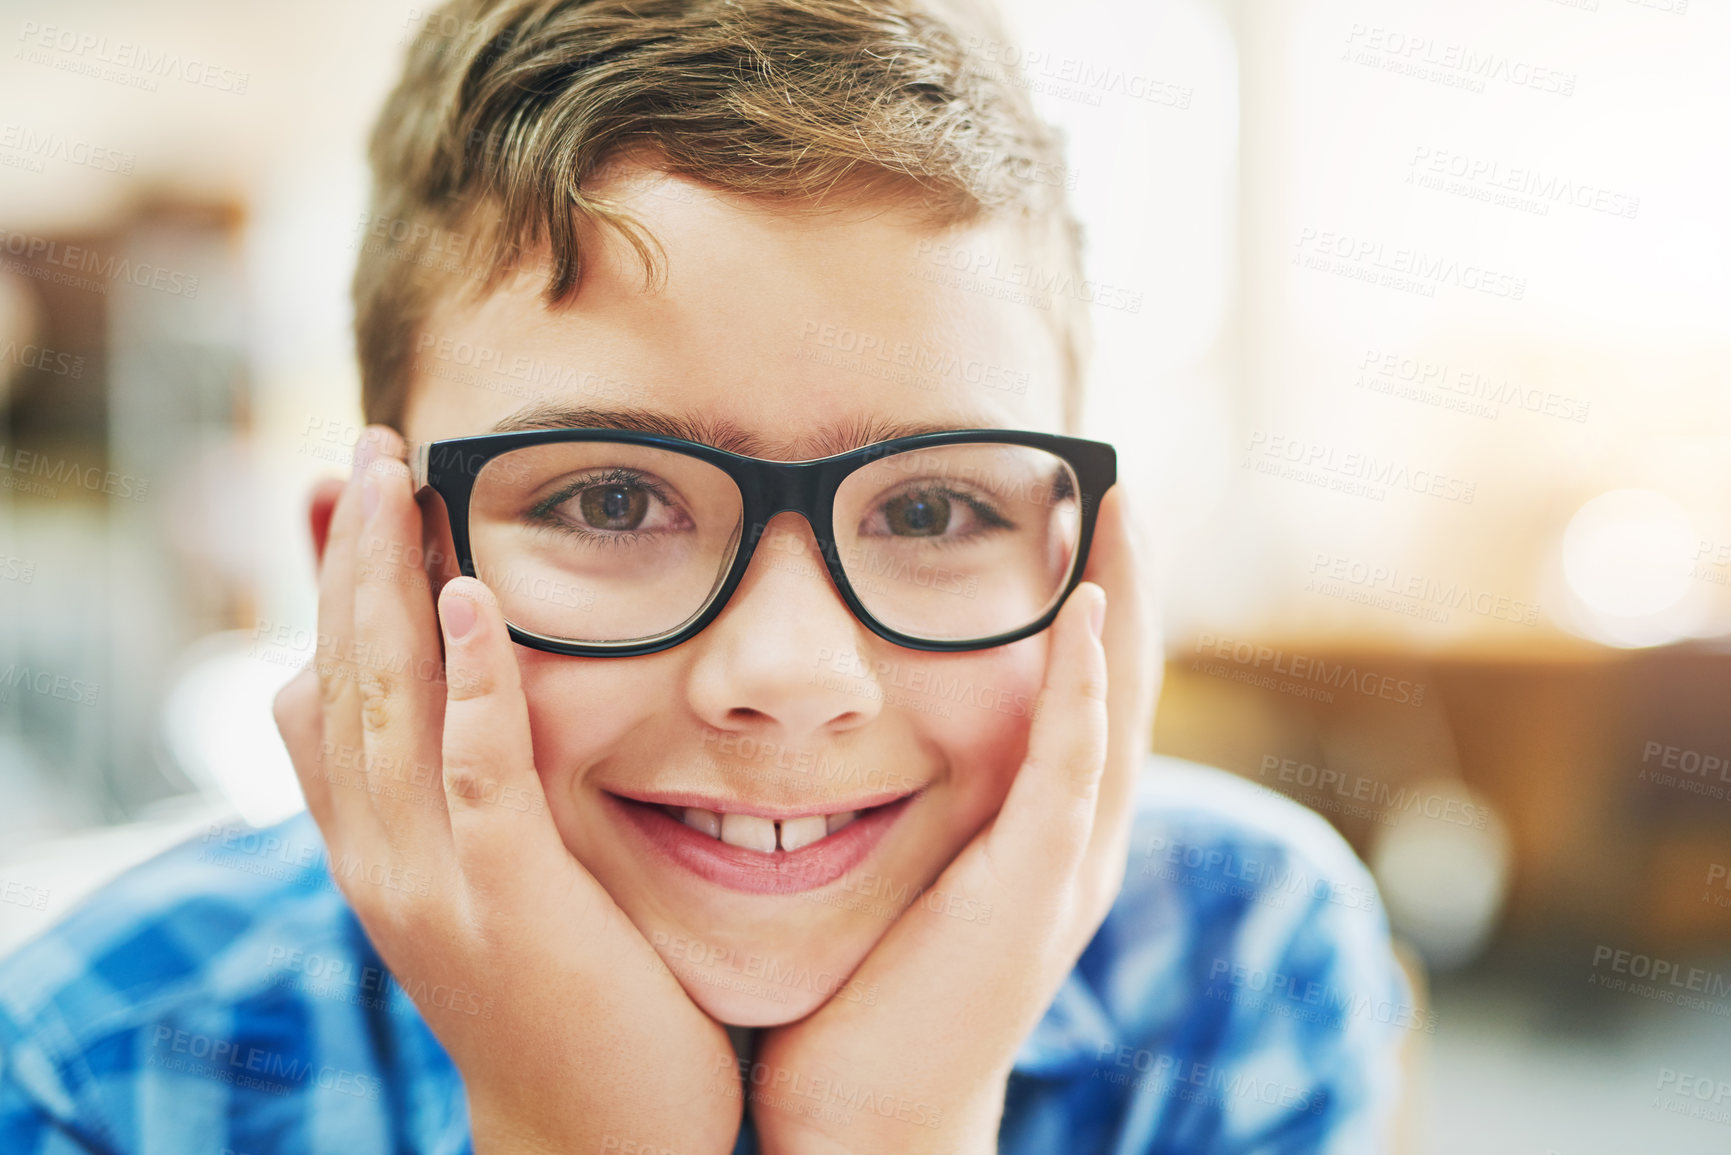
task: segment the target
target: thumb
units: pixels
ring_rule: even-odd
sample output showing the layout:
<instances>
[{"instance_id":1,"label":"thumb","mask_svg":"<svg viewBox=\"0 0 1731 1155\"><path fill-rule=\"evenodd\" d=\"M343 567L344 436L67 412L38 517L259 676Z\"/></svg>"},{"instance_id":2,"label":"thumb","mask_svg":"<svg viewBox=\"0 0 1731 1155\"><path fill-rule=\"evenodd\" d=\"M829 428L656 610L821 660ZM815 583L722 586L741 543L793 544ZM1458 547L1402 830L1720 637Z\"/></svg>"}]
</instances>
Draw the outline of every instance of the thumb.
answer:
<instances>
[{"instance_id":1,"label":"thumb","mask_svg":"<svg viewBox=\"0 0 1731 1155\"><path fill-rule=\"evenodd\" d=\"M1034 893L1064 884L1081 860L1092 830L1107 744L1107 666L1098 630L1105 611L1105 594L1099 585L1084 581L1072 592L1056 622L1045 677L1029 732L1027 752L998 815L990 827L985 848L1000 878L1017 878Z\"/></svg>"},{"instance_id":2,"label":"thumb","mask_svg":"<svg viewBox=\"0 0 1731 1155\"><path fill-rule=\"evenodd\" d=\"M457 858L467 880L478 889L503 891L538 873L525 858L543 866L551 854L564 863L570 860L548 815L544 791L534 765L528 713L513 645L496 597L477 579L462 576L445 584L437 604L444 641L447 691L443 739L443 780Z\"/></svg>"}]
</instances>

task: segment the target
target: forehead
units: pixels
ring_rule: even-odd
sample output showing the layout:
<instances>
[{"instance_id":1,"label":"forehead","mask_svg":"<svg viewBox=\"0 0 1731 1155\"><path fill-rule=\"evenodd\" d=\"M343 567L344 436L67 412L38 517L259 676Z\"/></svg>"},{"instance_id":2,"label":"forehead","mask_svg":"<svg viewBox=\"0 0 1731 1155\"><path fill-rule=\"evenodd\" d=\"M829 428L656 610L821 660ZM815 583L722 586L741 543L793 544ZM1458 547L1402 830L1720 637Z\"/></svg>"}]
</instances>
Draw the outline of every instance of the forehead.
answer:
<instances>
[{"instance_id":1,"label":"forehead","mask_svg":"<svg viewBox=\"0 0 1731 1155\"><path fill-rule=\"evenodd\" d=\"M607 228L588 238L578 292L554 310L546 308L540 274L513 279L480 303L447 298L415 337L405 432L412 442L548 424L677 423L703 441L758 456L792 460L820 456L917 429L971 427L1062 430L1062 365L1051 317L1001 285L1027 262L1021 233L1006 221L935 231L894 206L797 213L749 201L649 169L621 167L595 190L641 223L662 255L665 280L647 292L641 264L626 240Z\"/></svg>"}]
</instances>

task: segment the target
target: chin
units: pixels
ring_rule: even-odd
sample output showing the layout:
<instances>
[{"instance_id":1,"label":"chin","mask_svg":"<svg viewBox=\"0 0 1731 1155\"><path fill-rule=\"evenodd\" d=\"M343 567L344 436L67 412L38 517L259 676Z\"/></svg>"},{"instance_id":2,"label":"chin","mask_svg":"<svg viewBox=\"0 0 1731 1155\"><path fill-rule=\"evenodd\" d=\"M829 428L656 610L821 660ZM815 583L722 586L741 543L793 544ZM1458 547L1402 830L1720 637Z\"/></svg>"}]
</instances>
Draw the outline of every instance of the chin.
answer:
<instances>
[{"instance_id":1,"label":"chin","mask_svg":"<svg viewBox=\"0 0 1731 1155\"><path fill-rule=\"evenodd\" d=\"M654 948L695 1005L714 1020L732 1026L773 1027L803 1019L834 998L873 1006L878 992L851 977L874 943L856 943L854 949L838 950L838 943L775 946L713 935L685 937L675 932L650 935Z\"/></svg>"},{"instance_id":2,"label":"chin","mask_svg":"<svg viewBox=\"0 0 1731 1155\"><path fill-rule=\"evenodd\" d=\"M694 976L688 971L675 973L690 998L705 1014L723 1024L744 1027L772 1027L784 1025L806 1017L828 1001L826 996L808 991L772 988L762 984L751 985L749 979L741 983L746 989L736 990L696 980L710 976Z\"/></svg>"}]
</instances>

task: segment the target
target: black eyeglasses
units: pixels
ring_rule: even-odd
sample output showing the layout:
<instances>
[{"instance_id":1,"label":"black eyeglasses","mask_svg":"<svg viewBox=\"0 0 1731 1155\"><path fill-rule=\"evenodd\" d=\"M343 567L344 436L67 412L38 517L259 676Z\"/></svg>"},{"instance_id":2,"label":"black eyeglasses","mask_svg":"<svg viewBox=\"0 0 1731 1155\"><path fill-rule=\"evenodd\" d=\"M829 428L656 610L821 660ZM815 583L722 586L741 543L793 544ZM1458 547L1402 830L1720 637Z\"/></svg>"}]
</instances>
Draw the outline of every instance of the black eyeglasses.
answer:
<instances>
[{"instance_id":1,"label":"black eyeglasses","mask_svg":"<svg viewBox=\"0 0 1731 1155\"><path fill-rule=\"evenodd\" d=\"M815 559L802 558L805 540L778 534L769 548L785 553L771 565L823 565L850 611L875 634L906 648L962 652L1007 644L1047 628L1083 573L1100 500L1115 481L1115 450L1105 443L1036 432L990 429L948 430L897 438L817 460L785 462L748 457L674 437L616 429L568 428L472 436L425 443L413 455L414 482L434 489L445 502L460 570L485 582L499 599L514 641L537 650L581 656L633 656L664 650L692 638L718 616L744 576L773 516L789 510L805 518L819 547Z\"/></svg>"}]
</instances>

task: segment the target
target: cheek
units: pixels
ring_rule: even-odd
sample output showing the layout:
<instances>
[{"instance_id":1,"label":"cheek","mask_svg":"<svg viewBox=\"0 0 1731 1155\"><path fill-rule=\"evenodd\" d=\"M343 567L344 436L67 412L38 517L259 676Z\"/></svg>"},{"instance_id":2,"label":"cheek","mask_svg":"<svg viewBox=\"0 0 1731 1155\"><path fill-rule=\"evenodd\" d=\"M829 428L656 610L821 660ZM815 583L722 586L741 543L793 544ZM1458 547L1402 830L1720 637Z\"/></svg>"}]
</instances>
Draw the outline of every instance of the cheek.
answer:
<instances>
[{"instance_id":1,"label":"cheek","mask_svg":"<svg viewBox=\"0 0 1731 1155\"><path fill-rule=\"evenodd\" d=\"M656 710L656 705L672 699L653 659L587 659L551 654L517 647L518 662L527 703L535 759L551 804L560 805L582 768L593 764L615 749Z\"/></svg>"},{"instance_id":2,"label":"cheek","mask_svg":"<svg viewBox=\"0 0 1731 1155\"><path fill-rule=\"evenodd\" d=\"M963 826L976 830L999 808L1025 755L1033 708L1043 679L1048 645L1044 633L1014 644L978 654L963 655L934 667L934 674L943 679L941 692L932 699L949 710L915 715L923 739L939 749L952 774L947 785L954 795L957 818Z\"/></svg>"}]
</instances>

